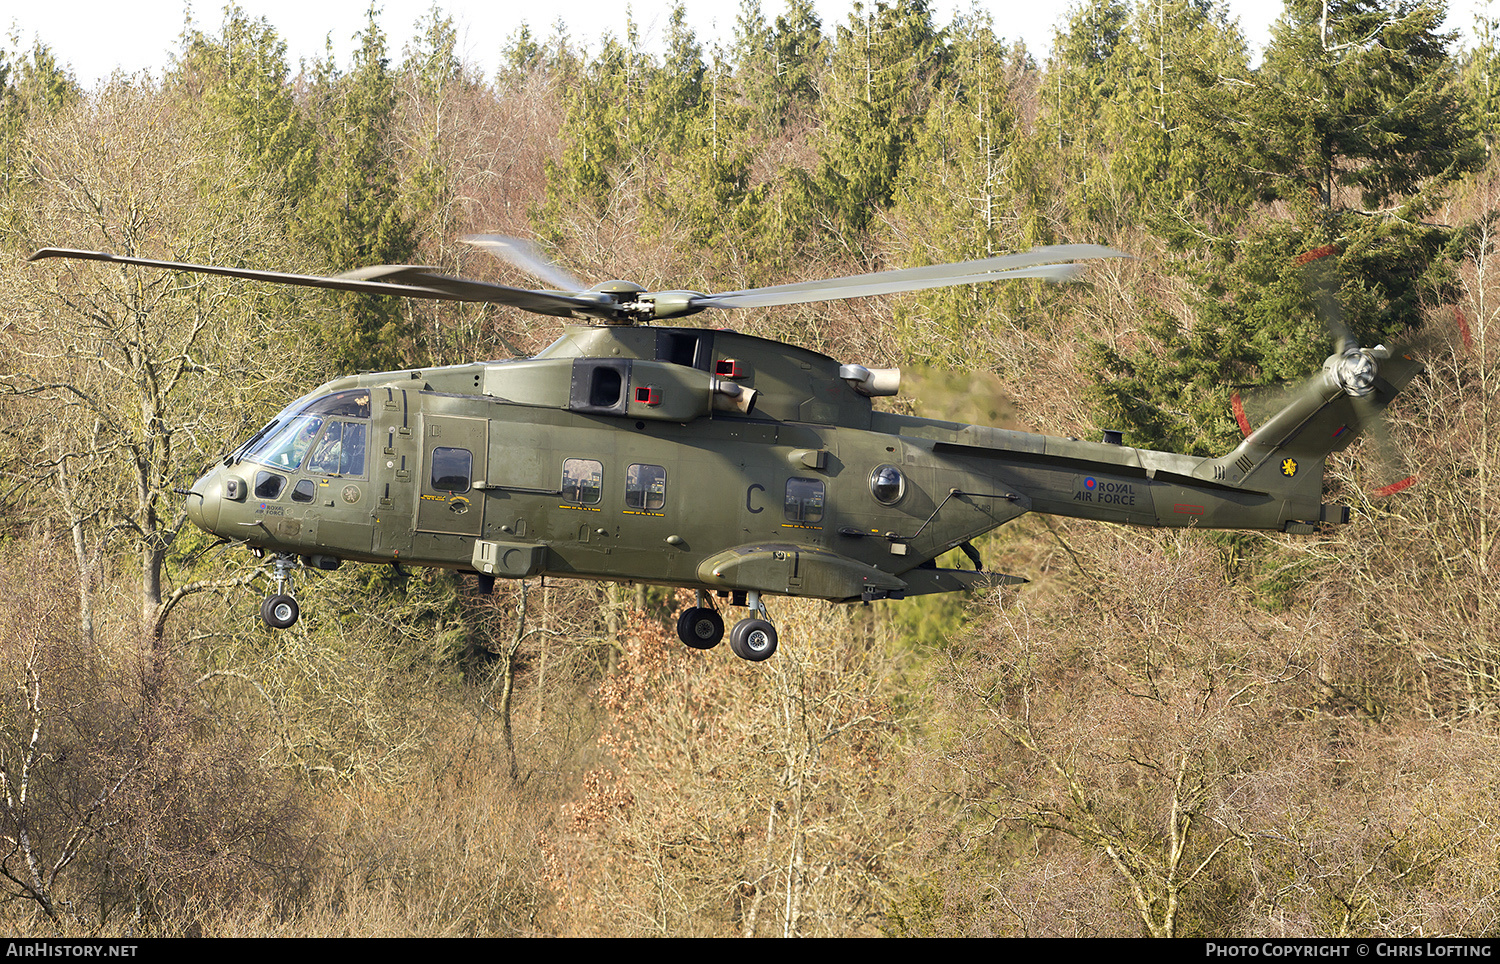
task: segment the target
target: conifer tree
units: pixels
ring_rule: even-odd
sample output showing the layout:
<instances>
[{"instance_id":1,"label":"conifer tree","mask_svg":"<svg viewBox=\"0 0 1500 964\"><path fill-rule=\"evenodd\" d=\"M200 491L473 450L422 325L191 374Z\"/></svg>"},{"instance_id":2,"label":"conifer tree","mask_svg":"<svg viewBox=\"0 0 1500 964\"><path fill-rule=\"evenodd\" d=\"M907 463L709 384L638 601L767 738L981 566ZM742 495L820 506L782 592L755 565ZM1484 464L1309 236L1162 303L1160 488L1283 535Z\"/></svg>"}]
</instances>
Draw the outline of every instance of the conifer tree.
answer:
<instances>
[{"instance_id":1,"label":"conifer tree","mask_svg":"<svg viewBox=\"0 0 1500 964\"><path fill-rule=\"evenodd\" d=\"M545 51L532 34L529 24L524 23L509 37L502 51L502 64L499 79L502 85L511 85L521 82L543 64Z\"/></svg>"},{"instance_id":2,"label":"conifer tree","mask_svg":"<svg viewBox=\"0 0 1500 964\"><path fill-rule=\"evenodd\" d=\"M846 245L854 245L892 201L903 157L913 138L919 118L926 112L930 92L941 85L948 62L944 31L937 26L927 0L903 0L893 5L878 1L870 12L859 2L847 22L839 26L822 108L821 160L812 185L815 205L844 230Z\"/></svg>"},{"instance_id":3,"label":"conifer tree","mask_svg":"<svg viewBox=\"0 0 1500 964\"><path fill-rule=\"evenodd\" d=\"M819 85L826 68L827 45L822 34L822 22L810 0L788 0L786 12L776 18L770 40L776 79L774 106L781 112L785 124L795 117L806 116L819 102Z\"/></svg>"},{"instance_id":4,"label":"conifer tree","mask_svg":"<svg viewBox=\"0 0 1500 964\"><path fill-rule=\"evenodd\" d=\"M1214 86L1242 79L1248 67L1244 42L1238 31L1211 8L1186 0L1150 0L1133 7L1111 0L1097 0L1074 14L1067 31L1058 33L1044 96L1071 203L1078 213L1111 233L1145 221L1163 236L1176 236L1196 225L1184 226L1184 207L1200 218L1244 209L1243 189L1230 178L1237 168L1223 159L1212 126L1193 122L1196 99L1215 95Z\"/></svg>"},{"instance_id":5,"label":"conifer tree","mask_svg":"<svg viewBox=\"0 0 1500 964\"><path fill-rule=\"evenodd\" d=\"M598 55L584 64L573 76L562 136L566 142L561 163L548 165L549 198L541 219L545 224L560 225L573 219L581 209L594 217L602 217L613 202L614 187L638 169L640 153L655 142L643 138L641 89L652 66L640 48L635 22L628 20L625 40L606 34Z\"/></svg>"},{"instance_id":6,"label":"conifer tree","mask_svg":"<svg viewBox=\"0 0 1500 964\"><path fill-rule=\"evenodd\" d=\"M811 117L818 103L818 84L824 70L825 46L820 18L809 0L791 0L785 13L776 17L774 24L767 25L758 0L742 0L735 33L734 66L736 81L754 111L760 130L773 135L800 121Z\"/></svg>"},{"instance_id":7,"label":"conifer tree","mask_svg":"<svg viewBox=\"0 0 1500 964\"><path fill-rule=\"evenodd\" d=\"M734 102L727 65L716 59L704 75L702 101L696 110L682 113L681 145L672 155L670 169L661 172L661 186L651 192L652 219L658 230L706 272L702 283L707 283L716 270L751 271L769 255L764 250L767 212L764 204L771 186L750 184L751 157L748 142L751 111Z\"/></svg>"},{"instance_id":8,"label":"conifer tree","mask_svg":"<svg viewBox=\"0 0 1500 964\"><path fill-rule=\"evenodd\" d=\"M1486 15L1477 15L1475 19L1475 41L1465 54L1462 69L1462 79L1471 107L1470 123L1479 133L1484 143L1487 154L1493 155L1500 135L1500 20Z\"/></svg>"},{"instance_id":9,"label":"conifer tree","mask_svg":"<svg viewBox=\"0 0 1500 964\"><path fill-rule=\"evenodd\" d=\"M283 215L290 215L314 186L317 162L317 143L311 126L299 111L292 94L285 43L266 19L251 20L241 7L227 7L219 35L210 36L190 27L182 36L182 48L168 79L201 104L205 126L254 168L260 189L275 181Z\"/></svg>"},{"instance_id":10,"label":"conifer tree","mask_svg":"<svg viewBox=\"0 0 1500 964\"><path fill-rule=\"evenodd\" d=\"M28 124L53 116L76 101L81 92L71 75L59 65L51 48L37 40L28 54L7 55L0 49L0 202L26 181L26 175L21 163L20 143ZM8 232L0 224L0 238Z\"/></svg>"},{"instance_id":11,"label":"conifer tree","mask_svg":"<svg viewBox=\"0 0 1500 964\"><path fill-rule=\"evenodd\" d=\"M425 242L442 246L453 239L452 176L444 157L443 136L453 126L445 121L455 102L477 87L458 55L458 34L452 18L433 7L418 24L420 32L404 52L400 131L403 142L399 167L403 168L401 190L409 215L426 222L421 233Z\"/></svg>"},{"instance_id":12,"label":"conifer tree","mask_svg":"<svg viewBox=\"0 0 1500 964\"><path fill-rule=\"evenodd\" d=\"M1420 324L1420 309L1450 296L1453 227L1431 223L1430 216L1455 181L1483 161L1483 149L1471 128L1449 49L1452 37L1439 32L1443 11L1438 4L1361 0L1290 0L1260 69L1243 82L1229 77L1191 99L1190 121L1213 152L1262 204L1247 234L1196 232L1195 244L1213 258L1200 275L1196 318L1188 331L1163 316L1152 332L1157 343L1127 357L1103 350L1099 367L1123 374L1100 391L1111 413L1149 437L1204 450L1224 446L1231 436L1225 386L1304 377L1335 347L1330 332L1345 327L1366 346L1390 339Z\"/></svg>"},{"instance_id":13,"label":"conifer tree","mask_svg":"<svg viewBox=\"0 0 1500 964\"><path fill-rule=\"evenodd\" d=\"M655 154L670 156L683 147L693 121L704 105L704 86L707 69L702 56L702 48L687 23L685 7L679 3L673 8L668 27L666 50L662 65L649 71L644 93L644 125L656 142Z\"/></svg>"},{"instance_id":14,"label":"conifer tree","mask_svg":"<svg viewBox=\"0 0 1500 964\"><path fill-rule=\"evenodd\" d=\"M904 249L902 260L912 264L970 260L1023 249L1054 240L1042 215L1047 203L1037 142L1017 119L1017 95L1011 86L1025 70L1024 55L1008 47L996 34L987 16L959 20L949 30L947 83L936 90L904 156L889 220ZM906 322L920 315L923 334L905 346L906 358L931 358L947 368L976 368L975 332L1015 313L1038 293L1036 285L1014 284L967 286L924 292L898 303L896 314L904 335L911 331Z\"/></svg>"},{"instance_id":15,"label":"conifer tree","mask_svg":"<svg viewBox=\"0 0 1500 964\"><path fill-rule=\"evenodd\" d=\"M1065 25L1054 32L1052 54L1044 83L1045 125L1064 191L1080 214L1093 223L1106 220L1104 199L1109 187L1108 157L1115 140L1102 121L1109 116L1105 106L1119 99L1124 81L1118 67L1117 48L1126 45L1129 7L1123 0L1094 0L1076 9Z\"/></svg>"},{"instance_id":16,"label":"conifer tree","mask_svg":"<svg viewBox=\"0 0 1500 964\"><path fill-rule=\"evenodd\" d=\"M341 76L326 63L314 82L322 116L317 119L328 134L321 153L316 187L300 212L300 233L319 251L329 267L344 270L364 265L408 263L417 249L412 224L399 195L392 129L395 113L394 81L388 66L384 34L380 29L372 5L349 74ZM390 369L420 363L413 355L412 332L401 299L342 293L336 318L326 325L323 335L329 364L339 370L362 368Z\"/></svg>"}]
</instances>

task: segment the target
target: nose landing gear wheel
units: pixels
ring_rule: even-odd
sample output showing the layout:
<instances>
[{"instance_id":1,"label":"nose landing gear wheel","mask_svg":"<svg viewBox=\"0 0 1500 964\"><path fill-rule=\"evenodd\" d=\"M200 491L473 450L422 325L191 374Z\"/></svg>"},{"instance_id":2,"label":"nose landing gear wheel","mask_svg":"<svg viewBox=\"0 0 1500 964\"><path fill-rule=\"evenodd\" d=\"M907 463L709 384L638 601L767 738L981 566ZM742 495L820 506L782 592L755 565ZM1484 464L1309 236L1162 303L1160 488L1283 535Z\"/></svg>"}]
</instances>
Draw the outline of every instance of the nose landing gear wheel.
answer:
<instances>
[{"instance_id":1,"label":"nose landing gear wheel","mask_svg":"<svg viewBox=\"0 0 1500 964\"><path fill-rule=\"evenodd\" d=\"M274 629L288 629L298 621L301 610L294 596L293 574L299 563L295 555L288 553L277 553L273 563L276 592L264 599L261 608L261 616L266 625Z\"/></svg>"},{"instance_id":2,"label":"nose landing gear wheel","mask_svg":"<svg viewBox=\"0 0 1500 964\"><path fill-rule=\"evenodd\" d=\"M715 610L701 607L689 607L678 617L677 630L680 639L690 647L704 650L713 648L722 640L724 632L723 620Z\"/></svg>"},{"instance_id":3,"label":"nose landing gear wheel","mask_svg":"<svg viewBox=\"0 0 1500 964\"><path fill-rule=\"evenodd\" d=\"M292 596L284 594L269 595L263 602L261 608L262 620L272 629L288 629L299 620L300 609L296 601Z\"/></svg>"},{"instance_id":4,"label":"nose landing gear wheel","mask_svg":"<svg viewBox=\"0 0 1500 964\"><path fill-rule=\"evenodd\" d=\"M769 658L775 653L778 643L777 631L769 621L757 618L747 618L737 623L733 628L730 635L730 646L735 655L745 660L759 662Z\"/></svg>"}]
</instances>

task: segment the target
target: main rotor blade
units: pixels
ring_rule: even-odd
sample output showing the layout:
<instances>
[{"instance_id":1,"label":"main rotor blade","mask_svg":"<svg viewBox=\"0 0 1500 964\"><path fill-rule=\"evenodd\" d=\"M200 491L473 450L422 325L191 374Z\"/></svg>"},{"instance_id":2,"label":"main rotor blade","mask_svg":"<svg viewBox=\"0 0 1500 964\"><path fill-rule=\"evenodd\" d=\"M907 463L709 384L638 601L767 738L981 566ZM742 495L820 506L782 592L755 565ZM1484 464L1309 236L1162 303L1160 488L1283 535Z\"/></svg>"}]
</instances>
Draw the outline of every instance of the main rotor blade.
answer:
<instances>
[{"instance_id":1,"label":"main rotor blade","mask_svg":"<svg viewBox=\"0 0 1500 964\"><path fill-rule=\"evenodd\" d=\"M104 262L239 278L282 284L403 297L503 304L538 313L567 316L573 312L596 314L602 311L600 301L570 294L517 288L440 274L429 268L405 265L372 266L332 277L316 276L165 261L62 248L43 248L32 254L27 261L56 257Z\"/></svg>"},{"instance_id":2,"label":"main rotor blade","mask_svg":"<svg viewBox=\"0 0 1500 964\"><path fill-rule=\"evenodd\" d=\"M694 307L744 308L782 305L844 299L1008 279L1035 278L1052 281L1071 280L1083 270L1083 266L1055 264L1059 261L1128 257L1124 252L1098 245L1063 245L1037 248L1021 253L971 261L873 273L809 282L714 294L692 300Z\"/></svg>"},{"instance_id":3,"label":"main rotor blade","mask_svg":"<svg viewBox=\"0 0 1500 964\"><path fill-rule=\"evenodd\" d=\"M565 317L576 314L613 322L639 313L614 294L586 289L578 280L544 258L527 243L495 234L465 239L558 286L563 290L530 290L451 276L426 267L407 265L376 265L329 277L158 260L63 248L42 248L27 260L57 257L113 263L379 295L501 304L541 314ZM1055 263L1068 260L1128 257L1125 253L1095 244L1040 247L1027 252L965 262L881 272L810 282L691 297L676 313L688 313L710 307L733 308L783 305L861 297L939 287L1024 278L1065 282L1081 273L1082 265Z\"/></svg>"},{"instance_id":4,"label":"main rotor blade","mask_svg":"<svg viewBox=\"0 0 1500 964\"><path fill-rule=\"evenodd\" d=\"M499 259L520 268L532 276L562 291L573 292L585 290L590 287L574 277L554 262L548 259L529 243L517 238L494 234L483 234L464 237L464 242L484 250Z\"/></svg>"}]
</instances>

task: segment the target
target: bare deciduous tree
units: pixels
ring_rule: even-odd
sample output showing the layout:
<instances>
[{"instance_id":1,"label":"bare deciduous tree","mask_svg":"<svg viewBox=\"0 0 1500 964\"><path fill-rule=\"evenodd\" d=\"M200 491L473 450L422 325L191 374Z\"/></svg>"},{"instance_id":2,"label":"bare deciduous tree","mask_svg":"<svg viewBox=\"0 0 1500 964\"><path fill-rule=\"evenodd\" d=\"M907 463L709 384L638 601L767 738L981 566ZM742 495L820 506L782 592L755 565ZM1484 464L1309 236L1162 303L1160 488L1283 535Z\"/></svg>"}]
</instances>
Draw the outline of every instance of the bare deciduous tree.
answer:
<instances>
[{"instance_id":1,"label":"bare deciduous tree","mask_svg":"<svg viewBox=\"0 0 1500 964\"><path fill-rule=\"evenodd\" d=\"M620 668L600 688L610 722L601 737L610 755L594 770L563 834L551 843L553 885L577 933L746 936L820 936L874 932L883 912L887 876L910 828L888 766L895 748L888 738L895 721L882 693L887 666L881 645L844 609L789 601L778 612L784 642L774 661L748 665L721 651L687 652L656 623L638 617L630 628Z\"/></svg>"},{"instance_id":2,"label":"bare deciduous tree","mask_svg":"<svg viewBox=\"0 0 1500 964\"><path fill-rule=\"evenodd\" d=\"M13 402L9 471L66 522L77 568L83 631L91 633L100 560L122 549L135 557L141 633L156 646L174 601L165 564L187 520L175 487L184 486L259 414L245 402L247 388L265 391L255 364L273 350L246 289L197 277L71 261L16 265L14 253L3 305L9 322L0 388ZM50 244L199 263L235 263L277 247L273 234L240 192L220 189L245 173L203 147L173 96L122 81L27 131L24 149L31 182L13 216L28 247Z\"/></svg>"}]
</instances>

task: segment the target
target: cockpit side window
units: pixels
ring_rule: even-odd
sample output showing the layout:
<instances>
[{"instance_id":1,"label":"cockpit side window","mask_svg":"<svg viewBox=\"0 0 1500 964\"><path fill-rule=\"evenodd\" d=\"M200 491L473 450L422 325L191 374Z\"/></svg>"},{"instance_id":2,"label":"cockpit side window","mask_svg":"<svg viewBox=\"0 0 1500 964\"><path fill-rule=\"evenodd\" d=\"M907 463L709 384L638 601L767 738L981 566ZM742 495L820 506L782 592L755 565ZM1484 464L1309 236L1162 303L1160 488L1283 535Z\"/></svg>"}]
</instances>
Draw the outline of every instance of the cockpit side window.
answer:
<instances>
[{"instance_id":1,"label":"cockpit side window","mask_svg":"<svg viewBox=\"0 0 1500 964\"><path fill-rule=\"evenodd\" d=\"M364 474L365 439L367 427L364 423L331 421L318 442L308 463L308 471L324 475L358 476Z\"/></svg>"},{"instance_id":2,"label":"cockpit side window","mask_svg":"<svg viewBox=\"0 0 1500 964\"><path fill-rule=\"evenodd\" d=\"M253 492L255 498L261 500L273 500L279 497L287 481L286 477L272 472L262 471L256 474Z\"/></svg>"},{"instance_id":3,"label":"cockpit side window","mask_svg":"<svg viewBox=\"0 0 1500 964\"><path fill-rule=\"evenodd\" d=\"M292 492L291 498L293 502L302 503L311 503L315 497L317 486L312 479L303 479L298 481Z\"/></svg>"}]
</instances>

